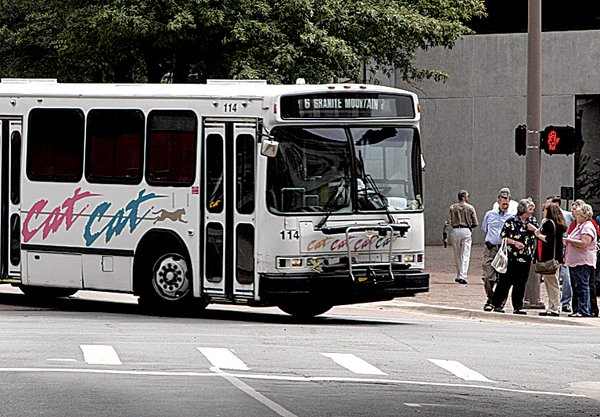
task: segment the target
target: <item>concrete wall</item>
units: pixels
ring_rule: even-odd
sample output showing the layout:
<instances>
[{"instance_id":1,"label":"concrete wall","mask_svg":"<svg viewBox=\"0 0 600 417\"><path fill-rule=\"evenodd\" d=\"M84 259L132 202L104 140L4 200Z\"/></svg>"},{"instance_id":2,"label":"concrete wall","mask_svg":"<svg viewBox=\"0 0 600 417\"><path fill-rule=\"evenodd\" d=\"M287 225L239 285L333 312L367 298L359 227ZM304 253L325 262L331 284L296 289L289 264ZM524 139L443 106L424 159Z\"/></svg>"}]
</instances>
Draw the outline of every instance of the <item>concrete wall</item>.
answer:
<instances>
[{"instance_id":1,"label":"concrete wall","mask_svg":"<svg viewBox=\"0 0 600 417\"><path fill-rule=\"evenodd\" d=\"M446 83L423 82L415 84L396 82L396 86L416 92L420 97L422 108L422 145L427 165L425 174L426 244L439 244L448 206L454 201L458 190L464 188L470 192L470 202L476 207L480 221L493 204L500 188L509 186L515 199L525 198L525 157L519 157L514 150L514 128L526 122L527 34L468 35L451 50L435 49L421 53L417 59L417 66L439 69L448 73L450 78ZM600 93L600 78L597 74L597 66L600 61L600 31L546 33L542 34L542 127L550 124L575 126L575 95ZM542 152L542 197L560 193L560 186L574 186L574 157L560 155L551 157ZM484 232L474 232L475 243L483 242Z\"/></svg>"}]
</instances>

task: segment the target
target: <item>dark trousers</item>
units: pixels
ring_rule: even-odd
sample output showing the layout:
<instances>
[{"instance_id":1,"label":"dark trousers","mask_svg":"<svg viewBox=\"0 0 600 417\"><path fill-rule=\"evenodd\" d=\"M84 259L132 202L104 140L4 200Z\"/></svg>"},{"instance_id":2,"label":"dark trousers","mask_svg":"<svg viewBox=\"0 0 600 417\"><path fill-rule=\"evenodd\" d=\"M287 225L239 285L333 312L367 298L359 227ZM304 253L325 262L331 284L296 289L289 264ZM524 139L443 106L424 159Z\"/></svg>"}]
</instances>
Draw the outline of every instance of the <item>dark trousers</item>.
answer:
<instances>
[{"instance_id":1,"label":"dark trousers","mask_svg":"<svg viewBox=\"0 0 600 417\"><path fill-rule=\"evenodd\" d=\"M596 273L595 271L594 271L590 280L589 287L590 285L590 312L592 316L596 316L596 318L599 314L599 309L597 299Z\"/></svg>"},{"instance_id":2,"label":"dark trousers","mask_svg":"<svg viewBox=\"0 0 600 417\"><path fill-rule=\"evenodd\" d=\"M597 300L598 292L598 288L597 286L600 273L600 256L597 256L596 268L592 274L592 278L590 281L590 311L592 315L598 317L600 312Z\"/></svg>"},{"instance_id":3,"label":"dark trousers","mask_svg":"<svg viewBox=\"0 0 600 417\"><path fill-rule=\"evenodd\" d=\"M493 306L497 308L501 308L508 295L509 290L512 288L511 298L512 302L513 310L521 310L523 307L523 300L527 281L531 264L531 259L527 262L519 262L509 259L506 273L502 274L499 274L499 281L495 289L492 301Z\"/></svg>"},{"instance_id":4,"label":"dark trousers","mask_svg":"<svg viewBox=\"0 0 600 417\"><path fill-rule=\"evenodd\" d=\"M590 314L597 317L599 314L599 309L597 299L597 293L596 278L598 275L599 271L598 267L590 273L589 286L590 308ZM579 308L578 304L578 300L577 289L573 285L572 308L572 312L577 312ZM600 256L597 258L600 259Z\"/></svg>"}]
</instances>

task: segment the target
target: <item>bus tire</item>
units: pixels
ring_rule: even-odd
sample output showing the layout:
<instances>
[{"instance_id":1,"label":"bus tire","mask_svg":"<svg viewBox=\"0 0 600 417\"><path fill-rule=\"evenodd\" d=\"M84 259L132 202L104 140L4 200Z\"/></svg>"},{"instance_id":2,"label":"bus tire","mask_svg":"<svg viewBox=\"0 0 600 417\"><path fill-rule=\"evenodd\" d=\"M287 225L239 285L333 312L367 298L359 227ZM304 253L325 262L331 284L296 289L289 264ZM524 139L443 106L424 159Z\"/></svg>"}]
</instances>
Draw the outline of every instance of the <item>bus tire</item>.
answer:
<instances>
[{"instance_id":1,"label":"bus tire","mask_svg":"<svg viewBox=\"0 0 600 417\"><path fill-rule=\"evenodd\" d=\"M145 266L142 270L140 279L142 280L139 302L140 305L154 311L165 313L184 310L190 307L193 298L192 289L192 275L189 259L175 250L169 250L165 251L156 251L146 259Z\"/></svg>"},{"instance_id":2,"label":"bus tire","mask_svg":"<svg viewBox=\"0 0 600 417\"><path fill-rule=\"evenodd\" d=\"M65 288L51 287L35 286L23 285L19 285L19 289L27 296L32 298L43 299L53 298L68 297L74 295L79 289Z\"/></svg>"},{"instance_id":3,"label":"bus tire","mask_svg":"<svg viewBox=\"0 0 600 417\"><path fill-rule=\"evenodd\" d=\"M298 319L308 319L322 314L330 310L333 306L329 304L322 302L317 302L306 300L305 302L297 301L282 303L278 305L278 308L284 312Z\"/></svg>"}]
</instances>

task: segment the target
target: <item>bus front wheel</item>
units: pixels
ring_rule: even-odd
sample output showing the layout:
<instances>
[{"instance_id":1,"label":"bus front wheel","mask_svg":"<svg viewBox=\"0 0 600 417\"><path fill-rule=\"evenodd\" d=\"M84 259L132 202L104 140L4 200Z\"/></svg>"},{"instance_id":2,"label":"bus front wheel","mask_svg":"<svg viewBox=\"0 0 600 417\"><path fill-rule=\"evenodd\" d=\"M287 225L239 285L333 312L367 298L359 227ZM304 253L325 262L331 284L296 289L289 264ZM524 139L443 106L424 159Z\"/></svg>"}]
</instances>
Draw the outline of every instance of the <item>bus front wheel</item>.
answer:
<instances>
[{"instance_id":1,"label":"bus front wheel","mask_svg":"<svg viewBox=\"0 0 600 417\"><path fill-rule=\"evenodd\" d=\"M300 301L296 301L283 303L278 305L278 308L284 312L296 318L301 319L308 319L322 314L326 312L332 308L331 304L320 302L316 302L307 300L304 302Z\"/></svg>"},{"instance_id":2,"label":"bus front wheel","mask_svg":"<svg viewBox=\"0 0 600 417\"><path fill-rule=\"evenodd\" d=\"M163 299L170 302L174 301L183 300L191 292L191 285L188 270L188 265L184 257L174 253L164 255L157 260L154 265L152 271L152 285L156 294Z\"/></svg>"},{"instance_id":3,"label":"bus front wheel","mask_svg":"<svg viewBox=\"0 0 600 417\"><path fill-rule=\"evenodd\" d=\"M191 302L192 296L191 272L188 259L184 256L175 252L168 252L166 253L159 253L147 260L144 276L143 290L140 294L140 304L152 309L159 307L165 312L163 309L179 309L187 305Z\"/></svg>"}]
</instances>

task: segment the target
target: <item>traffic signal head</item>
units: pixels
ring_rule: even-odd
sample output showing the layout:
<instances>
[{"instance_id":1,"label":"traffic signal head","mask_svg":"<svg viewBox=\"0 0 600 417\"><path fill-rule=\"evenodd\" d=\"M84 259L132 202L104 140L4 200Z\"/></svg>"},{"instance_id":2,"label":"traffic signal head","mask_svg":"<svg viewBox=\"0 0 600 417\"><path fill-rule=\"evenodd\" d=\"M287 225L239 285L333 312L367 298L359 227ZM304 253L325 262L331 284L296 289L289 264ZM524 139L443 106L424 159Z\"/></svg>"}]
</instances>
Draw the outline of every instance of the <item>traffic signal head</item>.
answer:
<instances>
[{"instance_id":1,"label":"traffic signal head","mask_svg":"<svg viewBox=\"0 0 600 417\"><path fill-rule=\"evenodd\" d=\"M555 126L549 125L541 132L540 139L540 148L548 154L564 154L566 155L574 153L578 145L578 136L574 128L570 126Z\"/></svg>"},{"instance_id":2,"label":"traffic signal head","mask_svg":"<svg viewBox=\"0 0 600 417\"><path fill-rule=\"evenodd\" d=\"M527 139L527 129L526 125L518 125L515 130L515 151L518 155L522 156L526 155Z\"/></svg>"}]
</instances>

